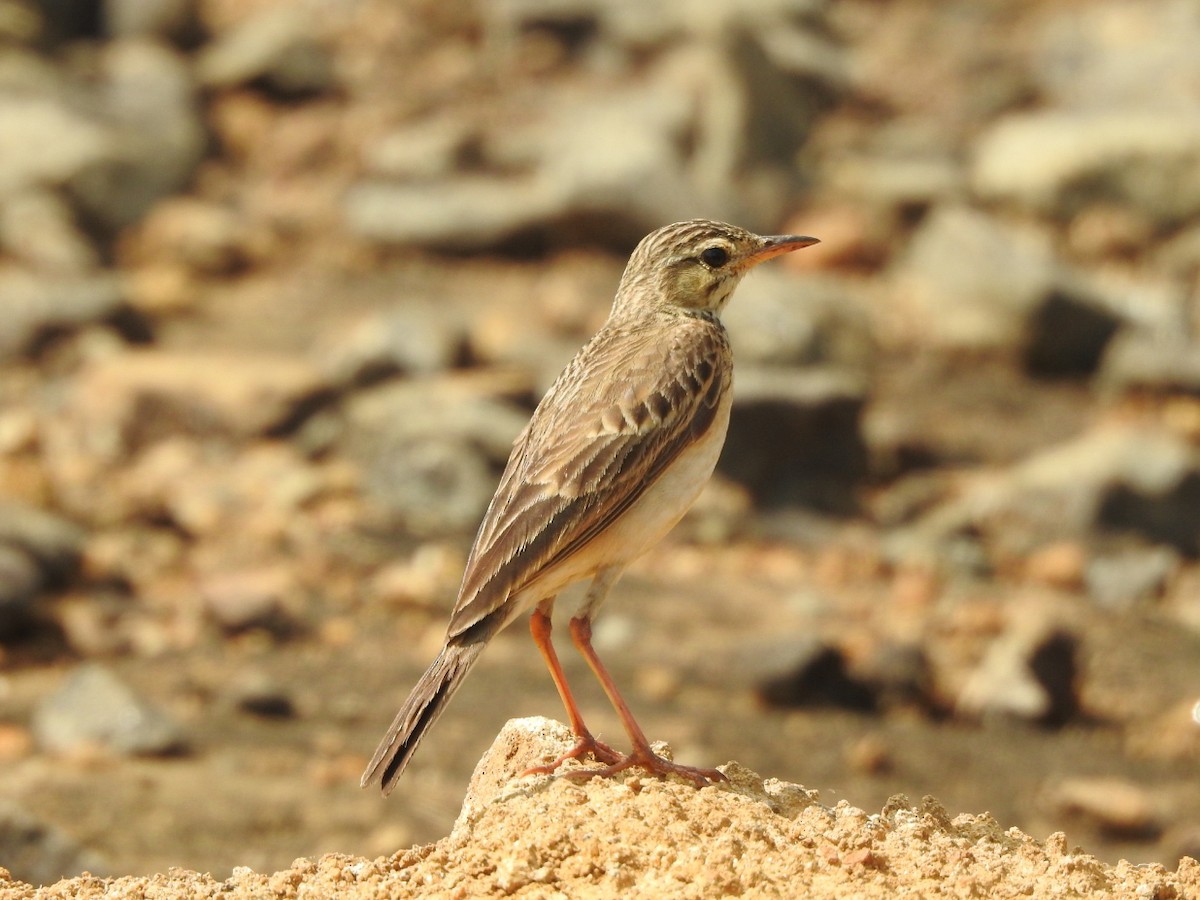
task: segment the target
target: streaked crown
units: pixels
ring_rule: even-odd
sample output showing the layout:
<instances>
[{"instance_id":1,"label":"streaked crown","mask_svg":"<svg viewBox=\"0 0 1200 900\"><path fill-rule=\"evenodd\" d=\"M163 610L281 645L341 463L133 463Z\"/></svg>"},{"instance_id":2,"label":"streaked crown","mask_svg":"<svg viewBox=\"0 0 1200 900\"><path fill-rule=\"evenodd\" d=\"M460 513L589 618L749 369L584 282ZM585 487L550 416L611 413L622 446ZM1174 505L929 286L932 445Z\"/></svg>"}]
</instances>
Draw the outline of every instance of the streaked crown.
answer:
<instances>
[{"instance_id":1,"label":"streaked crown","mask_svg":"<svg viewBox=\"0 0 1200 900\"><path fill-rule=\"evenodd\" d=\"M743 276L757 264L777 255L817 243L817 238L795 235L761 236L730 224L698 219L668 225L649 234L636 247L627 265L614 302L613 316L633 316L656 309L671 309L720 313Z\"/></svg>"}]
</instances>

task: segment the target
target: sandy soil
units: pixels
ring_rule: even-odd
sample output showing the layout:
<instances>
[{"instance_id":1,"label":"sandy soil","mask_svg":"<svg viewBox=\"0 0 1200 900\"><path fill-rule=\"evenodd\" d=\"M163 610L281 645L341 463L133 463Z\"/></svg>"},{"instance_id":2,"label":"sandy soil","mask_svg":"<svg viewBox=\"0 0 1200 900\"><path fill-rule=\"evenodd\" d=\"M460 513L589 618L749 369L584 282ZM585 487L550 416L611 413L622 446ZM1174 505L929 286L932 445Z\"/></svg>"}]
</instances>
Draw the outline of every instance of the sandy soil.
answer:
<instances>
[{"instance_id":1,"label":"sandy soil","mask_svg":"<svg viewBox=\"0 0 1200 900\"><path fill-rule=\"evenodd\" d=\"M85 875L39 889L9 881L0 891L3 900L65 898L288 897L666 897L896 897L1091 897L1186 898L1200 893L1200 863L1185 857L1173 873L1158 865L1106 864L1069 845L1060 832L1041 843L1015 828L1004 828L988 815L951 816L930 796L915 806L898 794L879 813L868 813L843 801L830 808L804 787L761 776L732 761L723 768L730 782L698 790L680 781L657 781L633 772L611 780L515 775L531 760L550 758L571 745L567 727L545 719L511 720L479 764L458 822L445 839L374 860L335 854L297 861L289 868L269 874L240 867L224 882L184 869L145 878L104 879Z\"/></svg>"}]
</instances>

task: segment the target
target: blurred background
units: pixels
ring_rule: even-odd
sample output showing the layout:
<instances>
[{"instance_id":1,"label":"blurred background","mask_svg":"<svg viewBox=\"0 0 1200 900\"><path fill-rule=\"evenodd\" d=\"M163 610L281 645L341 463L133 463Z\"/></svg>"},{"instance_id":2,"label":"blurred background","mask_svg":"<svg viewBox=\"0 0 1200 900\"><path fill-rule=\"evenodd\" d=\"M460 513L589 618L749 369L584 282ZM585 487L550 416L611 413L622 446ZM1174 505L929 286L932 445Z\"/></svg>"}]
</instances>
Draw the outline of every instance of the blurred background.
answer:
<instances>
[{"instance_id":1,"label":"blurred background","mask_svg":"<svg viewBox=\"0 0 1200 900\"><path fill-rule=\"evenodd\" d=\"M456 814L473 765L508 717L562 714L552 685L523 628L497 639L388 802L356 784L392 713L439 646L467 550L515 436L551 379L603 320L627 254L646 231L695 215L820 237L823 243L754 272L727 311L739 369L733 422L718 476L674 535L628 573L600 618L596 640L648 732L690 764L730 760L875 812L893 793L936 796L950 812L986 812L1041 839L1058 830L1099 857L1166 864L1200 852L1200 53L1200 8L1191 0L489 0L0 0L0 865L35 883L67 874L276 868L328 850L375 856L443 835ZM594 730L622 747L619 723L566 644L563 655Z\"/></svg>"}]
</instances>

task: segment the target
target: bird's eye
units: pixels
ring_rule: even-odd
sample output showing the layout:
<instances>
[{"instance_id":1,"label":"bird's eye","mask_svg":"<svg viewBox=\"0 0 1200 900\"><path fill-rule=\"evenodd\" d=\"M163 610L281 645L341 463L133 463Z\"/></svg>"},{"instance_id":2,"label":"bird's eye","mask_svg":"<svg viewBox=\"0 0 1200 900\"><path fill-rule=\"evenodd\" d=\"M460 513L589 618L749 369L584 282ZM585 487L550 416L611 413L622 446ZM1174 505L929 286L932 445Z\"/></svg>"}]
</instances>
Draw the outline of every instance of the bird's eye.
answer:
<instances>
[{"instance_id":1,"label":"bird's eye","mask_svg":"<svg viewBox=\"0 0 1200 900\"><path fill-rule=\"evenodd\" d=\"M716 269L722 267L728 262L729 257L729 253L723 246L711 246L704 249L700 254L701 261L711 268Z\"/></svg>"}]
</instances>

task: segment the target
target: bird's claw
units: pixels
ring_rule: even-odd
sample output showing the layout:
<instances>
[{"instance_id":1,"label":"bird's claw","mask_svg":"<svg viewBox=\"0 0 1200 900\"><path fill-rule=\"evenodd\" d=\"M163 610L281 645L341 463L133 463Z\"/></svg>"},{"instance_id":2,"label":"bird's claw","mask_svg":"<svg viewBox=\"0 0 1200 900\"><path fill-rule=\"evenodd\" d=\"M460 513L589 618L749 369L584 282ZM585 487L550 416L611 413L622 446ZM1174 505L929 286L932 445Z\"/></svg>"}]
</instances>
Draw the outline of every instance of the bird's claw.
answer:
<instances>
[{"instance_id":1,"label":"bird's claw","mask_svg":"<svg viewBox=\"0 0 1200 900\"><path fill-rule=\"evenodd\" d=\"M564 763L570 759L578 759L589 754L599 762L608 766L617 765L624 761L625 757L617 751L595 738L590 734L579 735L575 746L563 754L551 763L528 768L522 772L521 776L545 774L553 774Z\"/></svg>"}]
</instances>

